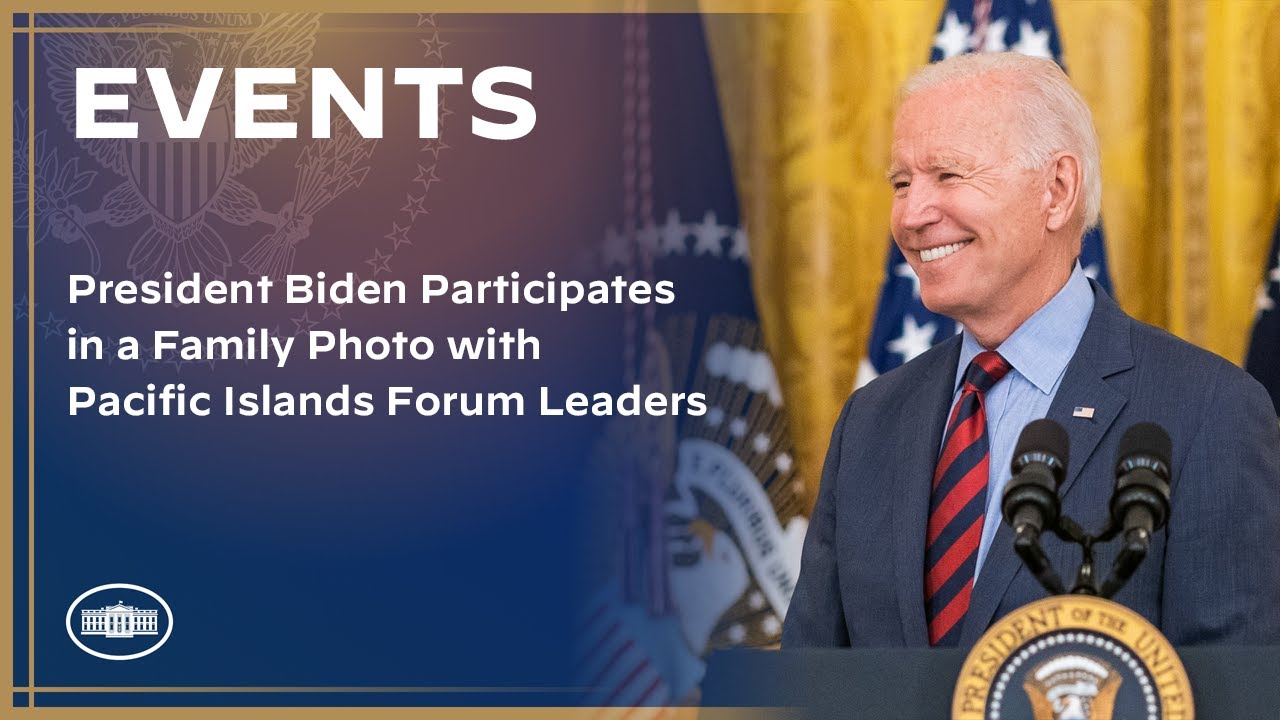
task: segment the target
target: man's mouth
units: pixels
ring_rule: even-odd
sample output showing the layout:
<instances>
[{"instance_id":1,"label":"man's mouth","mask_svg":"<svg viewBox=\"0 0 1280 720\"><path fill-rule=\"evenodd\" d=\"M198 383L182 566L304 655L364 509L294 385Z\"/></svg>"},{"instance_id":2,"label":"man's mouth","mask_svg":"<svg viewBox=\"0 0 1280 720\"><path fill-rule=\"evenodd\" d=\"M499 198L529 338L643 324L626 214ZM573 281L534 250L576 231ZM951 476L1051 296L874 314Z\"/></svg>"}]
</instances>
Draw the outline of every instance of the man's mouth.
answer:
<instances>
[{"instance_id":1,"label":"man's mouth","mask_svg":"<svg viewBox=\"0 0 1280 720\"><path fill-rule=\"evenodd\" d=\"M946 257L957 252L972 242L972 240L966 240L935 248L926 249L920 251L920 257L922 262L926 263Z\"/></svg>"}]
</instances>

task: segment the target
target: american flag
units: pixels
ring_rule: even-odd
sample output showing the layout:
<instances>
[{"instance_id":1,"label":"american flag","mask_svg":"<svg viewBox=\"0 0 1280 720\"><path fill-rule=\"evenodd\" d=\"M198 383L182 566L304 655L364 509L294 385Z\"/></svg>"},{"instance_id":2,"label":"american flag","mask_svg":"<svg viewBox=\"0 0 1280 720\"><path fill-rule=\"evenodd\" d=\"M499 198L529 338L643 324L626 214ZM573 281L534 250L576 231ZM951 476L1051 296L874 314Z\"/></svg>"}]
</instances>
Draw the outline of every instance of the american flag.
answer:
<instances>
[{"instance_id":1,"label":"american flag","mask_svg":"<svg viewBox=\"0 0 1280 720\"><path fill-rule=\"evenodd\" d=\"M586 573L591 595L574 635L573 655L586 705L598 708L597 719L651 720L696 697L707 654L722 647L776 645L799 566L808 505L793 459L794 452L777 378L764 342L751 285L748 238L740 214L702 20L698 15L633 13L623 17L623 194L621 226L606 232L600 258L609 269L672 280L678 289L678 301L622 322L624 346L634 348L637 358L630 362L648 389L663 387L706 396L707 413L672 420L615 418L599 444L600 468L591 475L614 496L598 504L600 527L590 540L597 559Z\"/></svg>"},{"instance_id":2,"label":"american flag","mask_svg":"<svg viewBox=\"0 0 1280 720\"><path fill-rule=\"evenodd\" d=\"M935 62L968 52L996 52L1011 51L1052 59L1065 69L1060 38L1050 0L949 0L943 11L929 60ZM927 310L920 300L918 280L902 254L891 240L884 281L866 357L860 362L856 381L859 388L884 373L909 361L959 330L955 321ZM1085 234L1080 261L1086 273L1110 292L1111 286L1106 260L1102 230L1100 226Z\"/></svg>"},{"instance_id":3,"label":"american flag","mask_svg":"<svg viewBox=\"0 0 1280 720\"><path fill-rule=\"evenodd\" d=\"M1257 293L1256 304L1257 313L1245 367L1267 388L1279 415L1280 413L1280 213L1278 213L1276 227L1264 277Z\"/></svg>"}]
</instances>

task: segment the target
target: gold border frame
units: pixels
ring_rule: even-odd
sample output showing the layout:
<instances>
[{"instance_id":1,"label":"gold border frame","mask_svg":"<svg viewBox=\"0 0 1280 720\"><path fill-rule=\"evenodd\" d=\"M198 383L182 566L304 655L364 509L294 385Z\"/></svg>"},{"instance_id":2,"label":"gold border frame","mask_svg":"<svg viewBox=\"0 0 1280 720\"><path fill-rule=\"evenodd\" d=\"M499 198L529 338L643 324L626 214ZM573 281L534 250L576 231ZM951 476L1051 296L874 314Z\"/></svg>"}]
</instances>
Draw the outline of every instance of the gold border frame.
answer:
<instances>
[{"instance_id":1,"label":"gold border frame","mask_svg":"<svg viewBox=\"0 0 1280 720\"><path fill-rule=\"evenodd\" d=\"M492 718L517 718L531 720L620 720L628 716L637 720L707 718L714 720L773 718L794 715L793 710L778 708L614 707L315 707L271 707L227 706L205 707L37 707L36 693L226 693L230 694L313 693L497 693L578 691L583 688L453 687L69 687L40 687L35 681L35 574L34 529L35 467L34 441L35 313L31 301L27 315L28 365L28 675L25 687L13 683L14 638L10 622L0 622L0 674L8 680L10 696L0 703L0 716L10 713L55 718L130 720L137 718L222 718L232 713L245 718L282 718L411 717L416 719L485 720ZM28 233L28 298L35 297L34 220L35 39L38 35L62 32L122 32L121 28L36 28L34 12L27 12L27 28L13 27L13 17L22 13L8 7L7 57L13 57L15 36L28 35ZM435 0L430 10L441 13L621 13L630 5L626 0L554 0L536 3L525 0ZM0 450L9 461L9 473L13 481L13 359L11 351L0 356L0 374L10 380L0 391L0 407L5 411L0 423ZM799 4L774 0L742 3L725 0L702 1L703 12L794 12ZM13 618L13 532L0 533L0 570L9 589L0 600L0 610L5 618ZM346 13L353 11L332 0L273 0L270 12L297 10ZM360 9L360 14L415 14L425 8L402 0L384 1ZM42 12L104 12L101 0L74 0L57 3ZM0 297L13 297L13 253L0 253ZM263 12L262 5L221 0L198 8L203 12ZM647 12L689 12L692 0L650 0ZM132 0L128 12L173 13L173 5L152 0ZM0 312L0 333L12 348L15 329L13 314ZM9 519L14 511L12 488L0 495L0 511ZM13 138L13 113L0 113L0 134ZM4 94L12 100L14 92L12 70L2 78ZM0 215L13 227L13 204L4 202ZM5 143L4 157L11 169L15 160L12 141ZM28 693L28 707L13 707L14 693ZM2 184L12 198L14 174L6 172ZM395 32L391 29L351 28L355 32ZM117 7L106 12L125 12ZM166 28L148 28L161 33Z\"/></svg>"}]
</instances>

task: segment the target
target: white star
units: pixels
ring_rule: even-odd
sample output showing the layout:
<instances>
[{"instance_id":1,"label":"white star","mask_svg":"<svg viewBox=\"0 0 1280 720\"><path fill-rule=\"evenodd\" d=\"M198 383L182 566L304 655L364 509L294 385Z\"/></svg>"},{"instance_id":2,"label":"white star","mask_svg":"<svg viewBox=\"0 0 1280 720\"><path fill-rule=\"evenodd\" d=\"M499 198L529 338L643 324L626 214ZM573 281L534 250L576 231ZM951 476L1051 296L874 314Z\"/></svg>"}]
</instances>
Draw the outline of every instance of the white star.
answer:
<instances>
[{"instance_id":1,"label":"white star","mask_svg":"<svg viewBox=\"0 0 1280 720\"><path fill-rule=\"evenodd\" d=\"M685 241L687 234L687 227L681 223L679 213L673 209L668 212L666 222L661 229L661 241L664 251L668 254L683 254L688 250Z\"/></svg>"},{"instance_id":2,"label":"white star","mask_svg":"<svg viewBox=\"0 0 1280 720\"><path fill-rule=\"evenodd\" d=\"M936 331L936 324L932 322L926 323L922 326L918 325L913 315L904 316L902 335L888 343L888 349L903 356L903 363L908 362L929 349Z\"/></svg>"},{"instance_id":3,"label":"white star","mask_svg":"<svg viewBox=\"0 0 1280 720\"><path fill-rule=\"evenodd\" d=\"M1270 281L1280 283L1280 264L1279 264L1269 272L1269 277Z\"/></svg>"},{"instance_id":4,"label":"white star","mask_svg":"<svg viewBox=\"0 0 1280 720\"><path fill-rule=\"evenodd\" d=\"M718 257L722 251L721 240L728 235L728 228L717 224L714 211L707 210L702 222L691 227L695 238L694 254L699 255L706 253Z\"/></svg>"},{"instance_id":5,"label":"white star","mask_svg":"<svg viewBox=\"0 0 1280 720\"><path fill-rule=\"evenodd\" d=\"M705 422L709 425L713 427L719 426L723 422L725 415L725 411L719 407L712 407L708 412L706 416Z\"/></svg>"},{"instance_id":6,"label":"white star","mask_svg":"<svg viewBox=\"0 0 1280 720\"><path fill-rule=\"evenodd\" d=\"M612 226L607 229L604 245L603 254L605 266L624 265L630 256L627 239Z\"/></svg>"},{"instance_id":7,"label":"white star","mask_svg":"<svg viewBox=\"0 0 1280 720\"><path fill-rule=\"evenodd\" d=\"M935 46L942 54L944 60L963 53L968 49L970 31L969 24L960 22L958 16L954 11L949 11L944 19L944 26L935 36Z\"/></svg>"},{"instance_id":8,"label":"white star","mask_svg":"<svg viewBox=\"0 0 1280 720\"><path fill-rule=\"evenodd\" d=\"M748 603L751 609L756 610L764 609L763 608L765 604L765 599L762 593L758 591L753 591L748 597Z\"/></svg>"},{"instance_id":9,"label":"white star","mask_svg":"<svg viewBox=\"0 0 1280 720\"><path fill-rule=\"evenodd\" d=\"M1087 278L1096 280L1101 267L1096 263L1084 267L1083 272Z\"/></svg>"},{"instance_id":10,"label":"white star","mask_svg":"<svg viewBox=\"0 0 1280 720\"><path fill-rule=\"evenodd\" d=\"M730 433L736 437L741 437L746 434L747 424L743 418L737 418L730 422Z\"/></svg>"},{"instance_id":11,"label":"white star","mask_svg":"<svg viewBox=\"0 0 1280 720\"><path fill-rule=\"evenodd\" d=\"M732 243L729 252L729 258L745 261L749 261L749 253L748 236L744 228L737 228L731 235Z\"/></svg>"},{"instance_id":12,"label":"white star","mask_svg":"<svg viewBox=\"0 0 1280 720\"><path fill-rule=\"evenodd\" d=\"M1052 53L1050 49L1050 29L1047 27L1037 32L1028 20L1022 20L1019 25L1019 40L1010 48L1016 52L1031 56L1052 59Z\"/></svg>"},{"instance_id":13,"label":"white star","mask_svg":"<svg viewBox=\"0 0 1280 720\"><path fill-rule=\"evenodd\" d=\"M859 389L878 377L878 373L869 358L864 357L859 363L857 371L854 389Z\"/></svg>"},{"instance_id":14,"label":"white star","mask_svg":"<svg viewBox=\"0 0 1280 720\"><path fill-rule=\"evenodd\" d=\"M775 460L775 466L778 472L785 474L789 473L792 469L793 463L791 456L787 453L780 453Z\"/></svg>"},{"instance_id":15,"label":"white star","mask_svg":"<svg viewBox=\"0 0 1280 720\"><path fill-rule=\"evenodd\" d=\"M728 629L727 634L730 641L735 644L740 643L745 639L746 635L745 628L740 624L734 624Z\"/></svg>"},{"instance_id":16,"label":"white star","mask_svg":"<svg viewBox=\"0 0 1280 720\"><path fill-rule=\"evenodd\" d=\"M642 228L637 231L636 238L637 245L642 248L651 256L657 255L660 250L661 234L656 224L650 219Z\"/></svg>"},{"instance_id":17,"label":"white star","mask_svg":"<svg viewBox=\"0 0 1280 720\"><path fill-rule=\"evenodd\" d=\"M920 298L920 280L908 263L904 262L897 265L894 269L894 274L899 277L904 277L911 280L913 289L913 298Z\"/></svg>"},{"instance_id":18,"label":"white star","mask_svg":"<svg viewBox=\"0 0 1280 720\"><path fill-rule=\"evenodd\" d=\"M1267 290L1267 285L1263 284L1258 288L1255 300L1255 304L1256 308L1259 313L1267 312L1272 310L1276 307L1274 301L1270 296Z\"/></svg>"},{"instance_id":19,"label":"white star","mask_svg":"<svg viewBox=\"0 0 1280 720\"><path fill-rule=\"evenodd\" d=\"M780 632L781 628L777 617L771 613L764 618L761 624L761 629L766 635L773 636Z\"/></svg>"},{"instance_id":20,"label":"white star","mask_svg":"<svg viewBox=\"0 0 1280 720\"><path fill-rule=\"evenodd\" d=\"M986 30L981 46L982 52L1004 52L1007 48L1004 39L1008 26L1008 19L1000 18L990 22Z\"/></svg>"},{"instance_id":21,"label":"white star","mask_svg":"<svg viewBox=\"0 0 1280 720\"><path fill-rule=\"evenodd\" d=\"M753 439L753 450L758 453L765 453L769 448L770 442L768 436L763 433L758 433Z\"/></svg>"}]
</instances>

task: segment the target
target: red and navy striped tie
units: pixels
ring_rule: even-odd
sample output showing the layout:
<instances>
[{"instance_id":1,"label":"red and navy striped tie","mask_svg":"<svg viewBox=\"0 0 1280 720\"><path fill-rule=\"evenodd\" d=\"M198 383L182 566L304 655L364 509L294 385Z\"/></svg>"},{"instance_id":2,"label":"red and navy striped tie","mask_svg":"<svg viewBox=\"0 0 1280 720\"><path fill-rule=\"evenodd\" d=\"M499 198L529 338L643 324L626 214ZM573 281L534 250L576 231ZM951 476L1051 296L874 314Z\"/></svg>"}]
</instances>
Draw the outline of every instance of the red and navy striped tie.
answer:
<instances>
[{"instance_id":1,"label":"red and navy striped tie","mask_svg":"<svg viewBox=\"0 0 1280 720\"><path fill-rule=\"evenodd\" d=\"M934 477L927 530L925 600L930 644L948 646L957 644L969 604L974 579L977 553L982 535L989 474L989 446L984 396L1012 367L995 351L985 351L976 356L967 369L961 394L948 423L942 451Z\"/></svg>"}]
</instances>

